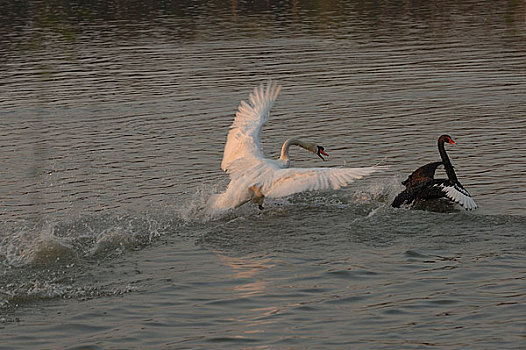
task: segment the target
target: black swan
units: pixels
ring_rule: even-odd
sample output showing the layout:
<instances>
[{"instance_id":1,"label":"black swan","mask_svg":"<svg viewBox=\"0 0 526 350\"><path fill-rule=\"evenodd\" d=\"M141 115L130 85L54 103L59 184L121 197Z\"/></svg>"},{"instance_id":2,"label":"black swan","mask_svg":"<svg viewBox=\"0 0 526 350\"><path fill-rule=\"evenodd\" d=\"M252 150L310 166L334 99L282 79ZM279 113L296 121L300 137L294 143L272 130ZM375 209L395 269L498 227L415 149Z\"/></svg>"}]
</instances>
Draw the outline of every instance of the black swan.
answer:
<instances>
[{"instance_id":1,"label":"black swan","mask_svg":"<svg viewBox=\"0 0 526 350\"><path fill-rule=\"evenodd\" d=\"M449 135L441 135L438 140L438 148L442 161L429 163L415 170L402 184L406 186L406 189L396 196L392 204L393 207L397 208L404 204L417 204L420 200L435 199L445 197L459 204L467 210L477 209L477 206L469 193L461 184L458 180L453 167L444 147L445 142L454 145L455 143ZM434 179L436 169L439 165L444 165L448 179Z\"/></svg>"}]
</instances>

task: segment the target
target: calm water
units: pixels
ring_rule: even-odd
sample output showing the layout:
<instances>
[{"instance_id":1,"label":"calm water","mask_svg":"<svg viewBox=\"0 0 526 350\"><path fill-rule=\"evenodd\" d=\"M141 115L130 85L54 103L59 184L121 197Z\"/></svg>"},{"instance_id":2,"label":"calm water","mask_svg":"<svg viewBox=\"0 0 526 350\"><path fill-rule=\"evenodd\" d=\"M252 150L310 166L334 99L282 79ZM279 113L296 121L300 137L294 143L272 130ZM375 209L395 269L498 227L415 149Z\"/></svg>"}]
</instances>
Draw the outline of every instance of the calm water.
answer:
<instances>
[{"instance_id":1,"label":"calm water","mask_svg":"<svg viewBox=\"0 0 526 350\"><path fill-rule=\"evenodd\" d=\"M526 132L526 5L520 1L369 2L355 1L230 1L179 1L175 4L125 1L42 2L25 1L0 4L0 262L0 349L207 349L214 348L283 349L325 348L414 349L517 349L526 347ZM225 137L238 104L257 85L271 77L284 86L262 136L266 156L276 157L285 138L298 135L321 143L331 155L326 164L300 150L292 152L293 166L351 166L390 165L390 169L339 191L301 194L267 202L265 212L248 205L218 217L211 217L204 206L209 196L224 189L229 180L219 169ZM388 204L403 187L399 184L415 167L439 159L435 139L444 132L453 136L458 146L448 151L460 179L480 207L476 212L391 209Z\"/></svg>"}]
</instances>

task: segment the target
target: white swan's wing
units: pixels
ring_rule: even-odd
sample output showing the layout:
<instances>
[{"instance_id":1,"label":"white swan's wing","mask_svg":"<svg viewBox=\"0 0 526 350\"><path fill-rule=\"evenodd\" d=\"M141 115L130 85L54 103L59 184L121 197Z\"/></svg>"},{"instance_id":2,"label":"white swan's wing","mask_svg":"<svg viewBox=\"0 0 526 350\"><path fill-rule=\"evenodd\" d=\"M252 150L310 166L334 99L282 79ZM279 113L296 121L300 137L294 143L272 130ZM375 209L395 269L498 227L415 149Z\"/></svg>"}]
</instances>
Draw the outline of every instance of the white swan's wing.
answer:
<instances>
[{"instance_id":1,"label":"white swan's wing","mask_svg":"<svg viewBox=\"0 0 526 350\"><path fill-rule=\"evenodd\" d=\"M469 193L459 182L452 185L446 184L442 184L438 185L448 198L457 203L458 203L467 210L477 209L477 206L473 199Z\"/></svg>"},{"instance_id":2,"label":"white swan's wing","mask_svg":"<svg viewBox=\"0 0 526 350\"><path fill-rule=\"evenodd\" d=\"M241 160L245 163L244 167L259 161L263 158L263 154L260 142L260 134L263 124L268 120L269 112L275 101L279 93L281 86L269 81L265 89L263 84L255 88L253 92L249 95L249 104L242 100L239 106L234 121L228 134L221 165L222 170L232 172L231 165L236 161Z\"/></svg>"},{"instance_id":3,"label":"white swan's wing","mask_svg":"<svg viewBox=\"0 0 526 350\"><path fill-rule=\"evenodd\" d=\"M355 180L375 172L385 169L385 167L378 166L376 167L352 168L295 168L281 169L276 171L271 182L262 184L262 188L263 194L267 197L281 197L304 191L338 189L351 183Z\"/></svg>"}]
</instances>

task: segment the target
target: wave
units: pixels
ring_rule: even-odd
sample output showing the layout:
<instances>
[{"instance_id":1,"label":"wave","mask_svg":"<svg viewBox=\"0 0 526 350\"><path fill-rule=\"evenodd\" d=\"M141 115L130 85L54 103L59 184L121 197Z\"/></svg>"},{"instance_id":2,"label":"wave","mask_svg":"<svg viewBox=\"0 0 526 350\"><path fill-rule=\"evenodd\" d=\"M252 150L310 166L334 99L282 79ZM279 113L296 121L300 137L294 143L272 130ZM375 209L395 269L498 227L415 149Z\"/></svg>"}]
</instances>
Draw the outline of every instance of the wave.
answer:
<instances>
[{"instance_id":1,"label":"wave","mask_svg":"<svg viewBox=\"0 0 526 350\"><path fill-rule=\"evenodd\" d=\"M4 226L0 232L0 295L0 320L10 322L16 319L12 314L18 305L43 300L62 298L88 299L102 296L126 293L134 290L134 286L114 282L112 276L107 277L105 282L101 282L98 276L104 272L104 267L99 268L95 266L104 266L127 251L140 249L151 244L160 237L177 231L182 222L171 213L85 215L64 221L22 222L17 224L11 223L9 227Z\"/></svg>"},{"instance_id":2,"label":"wave","mask_svg":"<svg viewBox=\"0 0 526 350\"><path fill-rule=\"evenodd\" d=\"M27 266L32 267L46 267L57 264L66 264L84 259L93 258L103 259L117 256L126 251L133 250L149 245L159 237L177 232L181 226L196 223L204 223L218 218L206 211L206 202L215 189L208 186L202 186L184 200L158 208L151 209L147 212L108 212L101 214L86 213L66 218L49 216L41 220L23 220L0 224L0 274L2 269L18 268Z\"/></svg>"},{"instance_id":3,"label":"wave","mask_svg":"<svg viewBox=\"0 0 526 350\"><path fill-rule=\"evenodd\" d=\"M66 263L89 257L105 257L120 254L124 251L133 249L137 247L150 244L155 238L163 235L167 231L174 230L180 224L178 220L167 215L151 214L107 214L103 215L86 215L64 221L52 222L54 221L36 222L25 221L21 223L11 223L9 227L3 227L0 248L0 260L6 267L19 267L29 265L47 266L56 263Z\"/></svg>"}]
</instances>

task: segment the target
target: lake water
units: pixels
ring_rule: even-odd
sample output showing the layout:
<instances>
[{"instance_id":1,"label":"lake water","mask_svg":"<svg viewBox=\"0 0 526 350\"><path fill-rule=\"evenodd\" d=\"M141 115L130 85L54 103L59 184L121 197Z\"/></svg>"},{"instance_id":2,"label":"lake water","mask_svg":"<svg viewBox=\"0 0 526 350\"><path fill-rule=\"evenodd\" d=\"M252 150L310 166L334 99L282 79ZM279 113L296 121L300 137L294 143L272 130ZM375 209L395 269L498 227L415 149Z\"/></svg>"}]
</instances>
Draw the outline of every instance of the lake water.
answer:
<instances>
[{"instance_id":1,"label":"lake water","mask_svg":"<svg viewBox=\"0 0 526 350\"><path fill-rule=\"evenodd\" d=\"M161 1L3 2L0 11L0 349L302 349L306 348L421 349L523 349L526 345L526 4L520 1L285 1ZM298 135L323 145L331 157L324 163L303 150L291 151L293 166L368 166L380 163L391 167L338 191L305 193L266 202L262 213L252 203L215 217L206 210L206 199L225 188L229 179L220 169L224 141L238 104L256 86L270 78L284 86L261 137L266 156L277 157L284 139ZM447 149L461 181L480 207L476 211L392 209L389 204L403 187L399 182L420 165L440 159L435 145L439 134L451 134L458 146Z\"/></svg>"}]
</instances>

